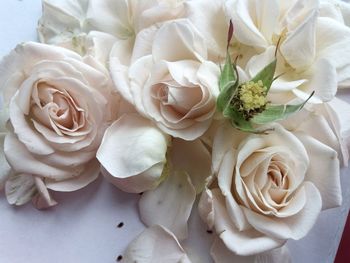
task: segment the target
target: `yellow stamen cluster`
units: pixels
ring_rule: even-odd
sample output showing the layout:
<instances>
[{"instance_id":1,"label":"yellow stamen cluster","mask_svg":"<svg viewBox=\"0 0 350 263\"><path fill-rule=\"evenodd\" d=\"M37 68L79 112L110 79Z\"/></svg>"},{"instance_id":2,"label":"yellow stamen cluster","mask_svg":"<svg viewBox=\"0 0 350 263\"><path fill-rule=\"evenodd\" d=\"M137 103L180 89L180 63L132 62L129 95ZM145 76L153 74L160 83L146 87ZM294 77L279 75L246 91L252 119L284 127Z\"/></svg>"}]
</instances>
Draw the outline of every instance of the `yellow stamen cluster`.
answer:
<instances>
[{"instance_id":1,"label":"yellow stamen cluster","mask_svg":"<svg viewBox=\"0 0 350 263\"><path fill-rule=\"evenodd\" d=\"M260 80L257 82L250 81L241 85L239 92L239 96L243 110L248 111L248 112L254 110L258 109L266 105L267 101L266 96L267 88L262 84L264 83Z\"/></svg>"}]
</instances>

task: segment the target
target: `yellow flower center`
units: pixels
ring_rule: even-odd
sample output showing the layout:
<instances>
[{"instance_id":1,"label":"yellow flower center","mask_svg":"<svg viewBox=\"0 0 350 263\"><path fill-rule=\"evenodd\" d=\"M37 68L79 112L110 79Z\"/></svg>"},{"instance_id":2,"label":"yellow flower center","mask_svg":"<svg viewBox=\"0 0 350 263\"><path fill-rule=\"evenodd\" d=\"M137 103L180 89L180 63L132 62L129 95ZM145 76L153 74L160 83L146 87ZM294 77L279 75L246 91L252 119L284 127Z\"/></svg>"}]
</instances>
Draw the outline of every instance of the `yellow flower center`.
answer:
<instances>
[{"instance_id":1,"label":"yellow flower center","mask_svg":"<svg viewBox=\"0 0 350 263\"><path fill-rule=\"evenodd\" d=\"M243 110L248 111L255 110L260 108L266 105L267 101L266 97L267 89L263 84L264 83L260 80L257 82L250 81L241 85L241 87L239 91L239 97L242 103Z\"/></svg>"}]
</instances>

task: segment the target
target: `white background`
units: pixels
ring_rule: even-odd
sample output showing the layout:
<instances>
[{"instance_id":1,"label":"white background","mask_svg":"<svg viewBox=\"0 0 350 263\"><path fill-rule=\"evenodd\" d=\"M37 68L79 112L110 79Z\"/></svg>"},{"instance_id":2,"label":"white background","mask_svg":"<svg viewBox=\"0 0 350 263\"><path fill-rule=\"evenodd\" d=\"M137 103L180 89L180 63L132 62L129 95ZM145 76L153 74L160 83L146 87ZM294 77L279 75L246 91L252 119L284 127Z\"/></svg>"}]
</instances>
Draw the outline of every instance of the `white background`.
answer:
<instances>
[{"instance_id":1,"label":"white background","mask_svg":"<svg viewBox=\"0 0 350 263\"><path fill-rule=\"evenodd\" d=\"M121 254L128 244L144 227L138 218L137 203L139 196L124 193L118 190L113 186L100 179L84 189L73 193L60 194L54 192L54 198L60 203L56 207L47 211L38 211L30 205L18 208L12 207L7 204L4 194L0 192L0 263L21 263L25 262L46 263L80 263L101 263L116 262L117 256ZM321 263L333 262L348 212L350 203L350 169L342 169L343 207L329 210L322 213L317 223L308 236L301 240L288 242L293 258L293 262ZM0 57L4 56L18 43L31 40L37 40L35 28L41 13L41 0L1 0L0 17ZM197 261L202 263L211 262L208 256L211 236L195 214L191 219L190 239L184 244L185 248L190 250L197 255ZM350 92L340 94L345 99L350 102ZM121 221L125 225L121 228L116 227Z\"/></svg>"}]
</instances>

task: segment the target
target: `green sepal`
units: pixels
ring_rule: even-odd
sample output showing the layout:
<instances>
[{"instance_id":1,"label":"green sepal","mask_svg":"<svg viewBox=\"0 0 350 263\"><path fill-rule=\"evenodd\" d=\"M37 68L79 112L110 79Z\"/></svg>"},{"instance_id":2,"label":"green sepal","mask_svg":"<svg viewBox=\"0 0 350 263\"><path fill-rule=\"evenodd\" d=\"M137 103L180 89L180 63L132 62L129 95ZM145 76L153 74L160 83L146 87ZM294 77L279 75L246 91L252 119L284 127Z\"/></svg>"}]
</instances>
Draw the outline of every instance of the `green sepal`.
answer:
<instances>
[{"instance_id":1,"label":"green sepal","mask_svg":"<svg viewBox=\"0 0 350 263\"><path fill-rule=\"evenodd\" d=\"M304 106L314 94L314 92L312 92L312 93L307 100L300 104L294 105L267 105L265 110L263 112L256 115L251 119L251 122L255 124L265 124L276 121L285 119L286 118L292 114L302 109Z\"/></svg>"},{"instance_id":2,"label":"green sepal","mask_svg":"<svg viewBox=\"0 0 350 263\"><path fill-rule=\"evenodd\" d=\"M258 82L260 79L263 83L263 84L267 89L266 94L270 89L273 82L277 64L277 59L273 59L275 60L273 61L261 70L251 81L256 82Z\"/></svg>"},{"instance_id":3,"label":"green sepal","mask_svg":"<svg viewBox=\"0 0 350 263\"><path fill-rule=\"evenodd\" d=\"M224 117L229 118L233 127L245 132L251 132L255 133L256 131L253 127L251 123L245 119L242 113L240 112L234 107L230 105L231 106L226 107L223 113Z\"/></svg>"},{"instance_id":4,"label":"green sepal","mask_svg":"<svg viewBox=\"0 0 350 263\"><path fill-rule=\"evenodd\" d=\"M219 87L220 91L223 91L225 87L228 83L232 82L236 82L237 78L236 73L229 54L227 54L224 67L222 71L221 72L219 80Z\"/></svg>"},{"instance_id":5,"label":"green sepal","mask_svg":"<svg viewBox=\"0 0 350 263\"><path fill-rule=\"evenodd\" d=\"M239 80L237 70L235 65L233 65L231 59L229 55L227 55L225 64L220 76L219 81L219 85L220 93L217 99L217 107L220 112L223 112L225 109L230 103L233 97L238 86Z\"/></svg>"}]
</instances>

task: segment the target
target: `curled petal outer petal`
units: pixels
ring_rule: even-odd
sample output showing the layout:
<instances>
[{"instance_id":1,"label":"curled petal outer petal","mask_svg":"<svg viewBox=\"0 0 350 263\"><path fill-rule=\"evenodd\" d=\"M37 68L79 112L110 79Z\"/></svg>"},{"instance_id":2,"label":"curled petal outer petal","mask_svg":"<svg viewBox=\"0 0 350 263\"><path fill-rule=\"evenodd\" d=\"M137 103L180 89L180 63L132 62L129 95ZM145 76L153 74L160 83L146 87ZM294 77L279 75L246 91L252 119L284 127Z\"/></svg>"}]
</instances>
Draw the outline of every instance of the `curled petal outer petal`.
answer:
<instances>
[{"instance_id":1,"label":"curled petal outer petal","mask_svg":"<svg viewBox=\"0 0 350 263\"><path fill-rule=\"evenodd\" d=\"M12 174L6 182L5 187L5 192L8 203L12 205L16 205L18 206L23 205L30 201L36 194L37 190L33 176L29 174Z\"/></svg>"},{"instance_id":2,"label":"curled petal outer petal","mask_svg":"<svg viewBox=\"0 0 350 263\"><path fill-rule=\"evenodd\" d=\"M342 201L342 194L340 182L340 166L336 151L307 134L296 134L298 138L302 141L308 153L310 160L310 165L305 180L312 182L316 186L319 191L322 198L322 210L336 207L341 205Z\"/></svg>"},{"instance_id":3,"label":"curled petal outer petal","mask_svg":"<svg viewBox=\"0 0 350 263\"><path fill-rule=\"evenodd\" d=\"M193 141L186 141L179 139L173 139L172 144L170 149L171 159L172 164L174 169L181 171L186 171L190 177L191 181L195 188L197 193L201 193L205 186L207 180L211 175L211 157L209 152L200 139Z\"/></svg>"},{"instance_id":4,"label":"curled petal outer petal","mask_svg":"<svg viewBox=\"0 0 350 263\"><path fill-rule=\"evenodd\" d=\"M211 249L210 253L215 263L229 263L233 262L248 263L291 263L292 261L291 256L288 249L285 245L279 248L273 249L269 251L265 252L252 256L240 256L228 250L224 243L218 238L214 242Z\"/></svg>"},{"instance_id":5,"label":"curled petal outer petal","mask_svg":"<svg viewBox=\"0 0 350 263\"><path fill-rule=\"evenodd\" d=\"M208 55L207 48L205 41L203 37L194 26L188 19L180 19L175 21L165 24L160 28L155 37L152 48L152 54L155 61L165 60L168 61L193 60L197 60L201 61L206 60ZM176 45L170 44L168 43L176 43Z\"/></svg>"},{"instance_id":6,"label":"curled petal outer petal","mask_svg":"<svg viewBox=\"0 0 350 263\"><path fill-rule=\"evenodd\" d=\"M151 226L157 224L164 226L173 232L177 238L181 240L185 239L188 233L187 222L190 216L191 212L196 196L196 191L190 180L190 178L186 172L171 171L166 180L155 189L147 192L142 195L139 203L139 207L141 219L147 226Z\"/></svg>"},{"instance_id":7,"label":"curled petal outer petal","mask_svg":"<svg viewBox=\"0 0 350 263\"><path fill-rule=\"evenodd\" d=\"M234 262L247 263L256 263L256 256L240 256L231 251L226 247L224 243L220 238L216 238L213 243L211 248L210 253L215 263L230 263Z\"/></svg>"},{"instance_id":8,"label":"curled petal outer petal","mask_svg":"<svg viewBox=\"0 0 350 263\"><path fill-rule=\"evenodd\" d=\"M214 226L214 215L213 198L211 190L207 189L206 189L202 192L200 200L198 204L198 209L200 218L208 225L209 229L212 229Z\"/></svg>"},{"instance_id":9,"label":"curled petal outer petal","mask_svg":"<svg viewBox=\"0 0 350 263\"><path fill-rule=\"evenodd\" d=\"M4 186L6 181L9 177L11 172L11 168L8 163L5 157L4 148L5 133L0 132L0 190L2 190Z\"/></svg>"},{"instance_id":10,"label":"curled petal outer petal","mask_svg":"<svg viewBox=\"0 0 350 263\"><path fill-rule=\"evenodd\" d=\"M72 38L73 36L82 32L83 30L82 26L83 26L86 14L86 0L77 0L69 1L65 0L61 1L53 0L44 0L42 4L43 8L43 14L38 23L38 32L40 41L44 43L53 44Z\"/></svg>"},{"instance_id":11,"label":"curled petal outer petal","mask_svg":"<svg viewBox=\"0 0 350 263\"><path fill-rule=\"evenodd\" d=\"M254 229L255 229L269 237L282 240L286 240L291 238L297 240L303 238L311 229L315 223L318 217L322 207L322 201L320 193L313 183L309 182L304 182L302 187L308 197L306 198L307 202L301 211L295 215L289 217L283 218L270 218L266 216L256 213L249 209L245 208L243 209L247 219Z\"/></svg>"},{"instance_id":12,"label":"curled petal outer petal","mask_svg":"<svg viewBox=\"0 0 350 263\"><path fill-rule=\"evenodd\" d=\"M186 15L198 30L204 37L206 44L208 48L208 55L211 61L216 61L225 57L227 41L228 24L229 25L225 12L224 3L226 1L220 0L216 1L206 0L201 1L185 1L186 11Z\"/></svg>"},{"instance_id":13,"label":"curled petal outer petal","mask_svg":"<svg viewBox=\"0 0 350 263\"><path fill-rule=\"evenodd\" d=\"M57 203L51 196L42 179L38 177L34 177L35 184L38 191L38 192L32 199L32 201L34 205L37 209L46 209L56 205Z\"/></svg>"},{"instance_id":14,"label":"curled petal outer petal","mask_svg":"<svg viewBox=\"0 0 350 263\"><path fill-rule=\"evenodd\" d=\"M165 262L172 263L189 263L191 262L184 250L181 246L174 234L164 227L160 225L155 225L150 227L145 230L129 244L124 254L123 261L128 262L151 263L161 263Z\"/></svg>"},{"instance_id":15,"label":"curled petal outer petal","mask_svg":"<svg viewBox=\"0 0 350 263\"><path fill-rule=\"evenodd\" d=\"M167 146L169 141L169 137L163 133L148 120L137 114L126 114L122 116L107 129L101 144L97 152L97 158L107 172L108 177L115 185L128 192L140 192L151 189L159 182L166 159Z\"/></svg>"},{"instance_id":16,"label":"curled petal outer petal","mask_svg":"<svg viewBox=\"0 0 350 263\"><path fill-rule=\"evenodd\" d=\"M246 256L252 255L270 250L279 247L285 243L285 240L273 238L259 232L254 229L251 229L243 231L239 231L232 222L228 213L225 206L225 200L221 194L219 189L213 189L213 201L215 221L215 229L220 238L224 243L227 248L234 253L239 255Z\"/></svg>"}]
</instances>

